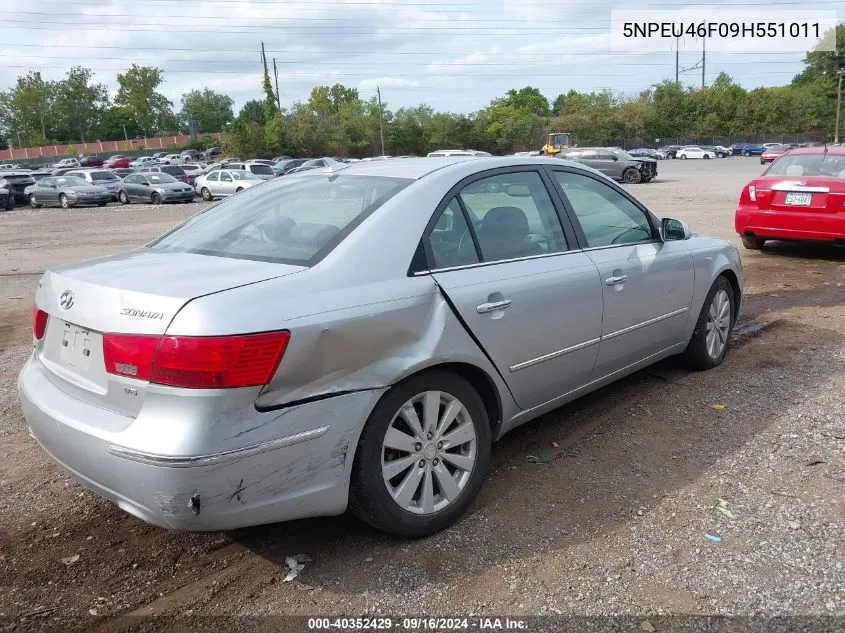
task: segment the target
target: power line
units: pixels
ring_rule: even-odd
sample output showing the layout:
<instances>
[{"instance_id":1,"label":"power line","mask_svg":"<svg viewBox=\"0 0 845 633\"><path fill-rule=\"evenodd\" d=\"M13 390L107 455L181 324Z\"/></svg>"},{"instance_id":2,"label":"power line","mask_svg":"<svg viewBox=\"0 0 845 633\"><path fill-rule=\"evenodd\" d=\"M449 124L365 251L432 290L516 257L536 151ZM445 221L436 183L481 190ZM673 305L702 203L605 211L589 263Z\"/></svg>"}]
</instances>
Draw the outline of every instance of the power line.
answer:
<instances>
[{"instance_id":1,"label":"power line","mask_svg":"<svg viewBox=\"0 0 845 633\"><path fill-rule=\"evenodd\" d=\"M384 0L376 4L365 0L357 1L335 0L250 0L253 6L282 6L287 7L303 5L307 8L324 7L353 7L358 6L370 8L396 7L402 9L409 7L422 7L439 11L458 12L465 12L467 7L489 9L489 2L485 0L474 2L459 0L455 2L437 3L423 0L419 1ZM238 7L230 0L144 0L144 4L164 5L169 4L180 6L191 5L224 5ZM763 2L738 2L718 3L714 6L723 6L727 8L743 7L752 8L765 8L773 6L789 6L797 8L802 7L803 3L792 1ZM595 8L595 2L571 2L563 3L550 1L546 3L531 2L531 7L540 9L549 8ZM90 8L98 6L113 6L113 3L99 4L90 2L70 0L41 0L55 2L63 6L74 5ZM668 10L665 3L655 4L637 3L637 9L656 9ZM841 0L820 0L811 2L813 6L839 5Z\"/></svg>"}]
</instances>

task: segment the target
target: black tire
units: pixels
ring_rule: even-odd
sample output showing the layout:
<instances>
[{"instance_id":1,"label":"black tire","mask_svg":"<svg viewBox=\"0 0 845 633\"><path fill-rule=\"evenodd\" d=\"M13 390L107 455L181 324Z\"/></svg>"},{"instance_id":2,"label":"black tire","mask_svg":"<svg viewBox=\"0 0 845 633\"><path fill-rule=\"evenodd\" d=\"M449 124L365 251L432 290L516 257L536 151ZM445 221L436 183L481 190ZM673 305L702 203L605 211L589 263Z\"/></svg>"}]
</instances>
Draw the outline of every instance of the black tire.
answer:
<instances>
[{"instance_id":1,"label":"black tire","mask_svg":"<svg viewBox=\"0 0 845 633\"><path fill-rule=\"evenodd\" d=\"M244 190L242 189L244 188L241 187L237 188L235 193L239 193L240 192Z\"/></svg>"},{"instance_id":2,"label":"black tire","mask_svg":"<svg viewBox=\"0 0 845 633\"><path fill-rule=\"evenodd\" d=\"M754 237L754 236L741 235L741 239L743 247L750 250L761 250L766 240L763 238Z\"/></svg>"},{"instance_id":3,"label":"black tire","mask_svg":"<svg viewBox=\"0 0 845 633\"><path fill-rule=\"evenodd\" d=\"M161 199L160 195L156 192L151 193L151 204L156 205L160 205L161 203Z\"/></svg>"},{"instance_id":4,"label":"black tire","mask_svg":"<svg viewBox=\"0 0 845 633\"><path fill-rule=\"evenodd\" d=\"M491 431L486 409L478 393L465 379L446 371L433 370L415 376L392 387L381 399L369 416L359 440L352 470L349 500L349 506L355 515L376 529L401 537L418 538L436 533L455 523L467 512L485 480L489 465L491 441ZM471 417L477 440L477 457L468 481L459 496L442 510L428 515L418 515L401 508L394 500L385 484L381 471L383 442L387 429L402 406L416 395L428 391L445 392L460 400Z\"/></svg>"},{"instance_id":5,"label":"black tire","mask_svg":"<svg viewBox=\"0 0 845 633\"><path fill-rule=\"evenodd\" d=\"M70 207L71 206L67 197L65 194L61 194L59 198L59 201L61 208L65 209L69 209Z\"/></svg>"},{"instance_id":6,"label":"black tire","mask_svg":"<svg viewBox=\"0 0 845 633\"><path fill-rule=\"evenodd\" d=\"M681 160L685 160L687 159L687 155L685 154L681 154L680 157Z\"/></svg>"},{"instance_id":7,"label":"black tire","mask_svg":"<svg viewBox=\"0 0 845 633\"><path fill-rule=\"evenodd\" d=\"M30 194L29 199L29 203L31 208L36 209L40 208L42 206L40 204L36 202L36 198L34 194Z\"/></svg>"},{"instance_id":8,"label":"black tire","mask_svg":"<svg viewBox=\"0 0 845 633\"><path fill-rule=\"evenodd\" d=\"M736 298L732 285L724 276L719 276L714 282L707 295L700 313L692 336L683 354L685 362L693 370L706 370L711 369L721 364L730 347L732 334L736 317ZM730 302L729 323L726 342L720 354L715 357L711 356L707 349L706 338L706 329L708 314L714 298L720 290L724 290Z\"/></svg>"},{"instance_id":9,"label":"black tire","mask_svg":"<svg viewBox=\"0 0 845 633\"><path fill-rule=\"evenodd\" d=\"M209 189L205 187L204 186L201 190L201 196L204 201L211 201L213 197Z\"/></svg>"},{"instance_id":10,"label":"black tire","mask_svg":"<svg viewBox=\"0 0 845 633\"><path fill-rule=\"evenodd\" d=\"M105 202L101 202L97 204L100 207L104 207L109 203Z\"/></svg>"},{"instance_id":11,"label":"black tire","mask_svg":"<svg viewBox=\"0 0 845 633\"><path fill-rule=\"evenodd\" d=\"M121 190L118 195L118 199L121 204L126 205L130 203L130 201L126 192Z\"/></svg>"},{"instance_id":12,"label":"black tire","mask_svg":"<svg viewBox=\"0 0 845 633\"><path fill-rule=\"evenodd\" d=\"M637 168L630 167L623 172L623 182L630 184L637 184L643 181L641 172Z\"/></svg>"},{"instance_id":13,"label":"black tire","mask_svg":"<svg viewBox=\"0 0 845 633\"><path fill-rule=\"evenodd\" d=\"M704 154L703 158L706 160L709 160L710 158L709 154Z\"/></svg>"},{"instance_id":14,"label":"black tire","mask_svg":"<svg viewBox=\"0 0 845 633\"><path fill-rule=\"evenodd\" d=\"M751 155L750 152L746 151L744 151L743 154L744 157L749 157Z\"/></svg>"},{"instance_id":15,"label":"black tire","mask_svg":"<svg viewBox=\"0 0 845 633\"><path fill-rule=\"evenodd\" d=\"M10 193L7 199L6 203L4 207L6 211L10 211L14 209L16 205L16 202L14 196Z\"/></svg>"}]
</instances>

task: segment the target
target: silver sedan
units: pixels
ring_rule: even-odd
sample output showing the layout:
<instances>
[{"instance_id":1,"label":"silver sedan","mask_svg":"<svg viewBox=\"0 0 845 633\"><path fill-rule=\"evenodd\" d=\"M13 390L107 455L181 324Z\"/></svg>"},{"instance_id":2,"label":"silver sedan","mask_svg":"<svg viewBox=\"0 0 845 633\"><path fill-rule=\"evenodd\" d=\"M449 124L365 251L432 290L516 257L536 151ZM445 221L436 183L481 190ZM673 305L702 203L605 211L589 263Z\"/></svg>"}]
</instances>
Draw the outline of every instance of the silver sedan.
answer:
<instances>
[{"instance_id":1,"label":"silver sedan","mask_svg":"<svg viewBox=\"0 0 845 633\"><path fill-rule=\"evenodd\" d=\"M227 197L265 182L265 180L248 171L239 169L217 169L198 177L195 181L194 186L196 192L200 194L204 200L209 201L215 198Z\"/></svg>"},{"instance_id":2,"label":"silver sedan","mask_svg":"<svg viewBox=\"0 0 845 633\"><path fill-rule=\"evenodd\" d=\"M693 234L684 222L655 216L645 205L599 172L572 162L543 157L455 158L347 163L274 180L209 207L140 249L46 272L38 283L33 320L35 347L19 376L19 394L32 435L78 482L151 524L183 530L216 530L344 512L348 508L377 529L408 537L431 534L457 521L470 507L487 474L492 442L527 421L668 356L681 355L693 369L712 369L724 360L741 300L742 270L737 250L724 240Z\"/></svg>"}]
</instances>

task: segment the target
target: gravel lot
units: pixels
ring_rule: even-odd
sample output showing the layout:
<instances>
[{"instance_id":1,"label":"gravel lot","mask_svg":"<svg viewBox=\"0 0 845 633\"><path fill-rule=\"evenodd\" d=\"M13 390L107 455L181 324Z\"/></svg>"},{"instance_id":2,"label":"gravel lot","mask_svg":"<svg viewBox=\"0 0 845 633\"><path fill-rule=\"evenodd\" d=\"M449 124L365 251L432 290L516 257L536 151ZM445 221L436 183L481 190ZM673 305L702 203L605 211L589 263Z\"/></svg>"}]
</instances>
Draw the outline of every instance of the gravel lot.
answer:
<instances>
[{"instance_id":1,"label":"gravel lot","mask_svg":"<svg viewBox=\"0 0 845 633\"><path fill-rule=\"evenodd\" d=\"M0 627L63 631L72 626L118 628L117 615L357 615L361 614L635 616L639 630L654 630L663 615L845 615L845 270L845 250L775 242L762 252L744 251L746 295L734 349L715 371L691 374L669 360L555 411L511 433L494 447L490 477L468 518L436 537L410 542L379 535L348 516L304 521L219 534L183 534L150 527L74 484L30 439L16 398L15 377L30 349L29 309L38 274L47 267L137 246L203 206L199 203L169 207L133 206L70 210L17 210L0 216ZM735 158L709 161L662 161L658 181L630 188L657 212L687 220L696 230L739 242L733 232L733 212L741 187L761 169L756 159ZM303 553L312 558L296 581L285 584L285 557ZM247 629L245 617L227 625L228 629Z\"/></svg>"}]
</instances>

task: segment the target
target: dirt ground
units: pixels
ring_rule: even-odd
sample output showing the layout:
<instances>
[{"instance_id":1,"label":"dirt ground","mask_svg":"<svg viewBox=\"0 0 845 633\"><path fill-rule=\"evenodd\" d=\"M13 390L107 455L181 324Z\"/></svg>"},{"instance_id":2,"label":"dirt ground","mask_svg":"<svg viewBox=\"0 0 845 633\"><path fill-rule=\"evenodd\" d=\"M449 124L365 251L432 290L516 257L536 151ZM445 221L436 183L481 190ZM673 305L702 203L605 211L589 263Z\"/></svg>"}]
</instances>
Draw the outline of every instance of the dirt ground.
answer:
<instances>
[{"instance_id":1,"label":"dirt ground","mask_svg":"<svg viewBox=\"0 0 845 633\"><path fill-rule=\"evenodd\" d=\"M174 207L116 206L86 210L21 210L0 214L0 630L117 630L126 623L118 616L239 616L226 625L227 630L246 630L249 616L314 615L465 615L631 616L644 623L672 614L845 616L845 250L774 242L762 252L743 251L747 290L732 351L720 369L691 374L672 361L664 362L553 412L509 434L494 447L490 477L467 519L446 532L420 541L402 541L378 534L347 515L224 533L186 534L152 528L78 486L51 462L28 435L16 395L16 376L30 350L30 305L39 272L49 267L139 245L202 206L198 204ZM660 215L685 219L698 231L733 240L733 212L741 187L761 169L757 160L738 157L711 161L662 161L658 181L630 188ZM285 583L285 557L303 553L312 559L294 582Z\"/></svg>"}]
</instances>

